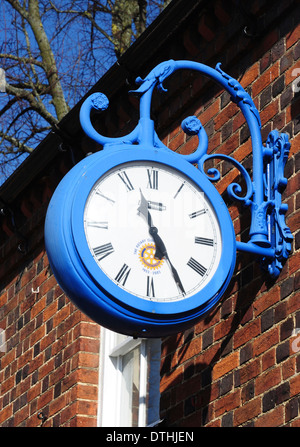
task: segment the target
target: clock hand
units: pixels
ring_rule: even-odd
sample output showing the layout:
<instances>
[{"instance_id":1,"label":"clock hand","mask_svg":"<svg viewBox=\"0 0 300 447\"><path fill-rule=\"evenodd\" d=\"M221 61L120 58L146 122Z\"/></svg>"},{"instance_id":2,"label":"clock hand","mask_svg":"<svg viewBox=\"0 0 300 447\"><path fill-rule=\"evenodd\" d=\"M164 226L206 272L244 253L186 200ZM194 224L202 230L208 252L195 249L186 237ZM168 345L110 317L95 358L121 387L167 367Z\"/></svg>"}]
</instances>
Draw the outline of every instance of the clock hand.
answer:
<instances>
[{"instance_id":1,"label":"clock hand","mask_svg":"<svg viewBox=\"0 0 300 447\"><path fill-rule=\"evenodd\" d=\"M141 188L140 190L141 196L141 200L138 208L138 212L146 219L149 229L149 233L152 237L155 243L156 249L155 256L154 254L155 259L160 259L165 258L171 270L174 279L179 289L181 290L182 294L186 294L182 284L177 271L173 265L170 260L164 243L161 238L158 234L158 230L153 224L152 218L150 213L148 209L148 203L142 193Z\"/></svg>"},{"instance_id":2,"label":"clock hand","mask_svg":"<svg viewBox=\"0 0 300 447\"><path fill-rule=\"evenodd\" d=\"M143 195L141 190L140 188L141 199L139 203L138 212L140 214L145 218L148 225L149 225L149 218L150 220L150 224L151 226L152 222L151 216L148 210L148 203L144 196Z\"/></svg>"},{"instance_id":3,"label":"clock hand","mask_svg":"<svg viewBox=\"0 0 300 447\"><path fill-rule=\"evenodd\" d=\"M158 231L156 227L152 226L149 229L149 233L152 237L155 243L156 247L156 251L154 257L156 259L162 259L164 256L171 270L174 279L178 287L182 293L182 294L186 294L182 284L177 271L173 265L170 260L165 246L164 243L158 234Z\"/></svg>"},{"instance_id":4,"label":"clock hand","mask_svg":"<svg viewBox=\"0 0 300 447\"><path fill-rule=\"evenodd\" d=\"M181 291L183 295L185 295L185 291L182 284L179 276L177 271L172 264L169 258L167 253L164 254L166 255L164 255L168 264L171 269L172 274L175 281L178 287Z\"/></svg>"},{"instance_id":5,"label":"clock hand","mask_svg":"<svg viewBox=\"0 0 300 447\"><path fill-rule=\"evenodd\" d=\"M138 212L144 216L147 221L148 219L148 210L151 209L162 211L166 210L166 206L162 203L160 202L156 202L149 200L148 202L143 195L141 189L140 190L141 196L141 200L138 208Z\"/></svg>"},{"instance_id":6,"label":"clock hand","mask_svg":"<svg viewBox=\"0 0 300 447\"><path fill-rule=\"evenodd\" d=\"M156 227L150 227L149 232L149 233L152 237L154 240L156 247L156 251L154 257L156 259L162 259L164 256L171 270L172 274L173 277L178 287L183 294L185 294L185 290L184 289L177 271L173 265L170 260L165 246L164 243L158 234L158 231Z\"/></svg>"},{"instance_id":7,"label":"clock hand","mask_svg":"<svg viewBox=\"0 0 300 447\"><path fill-rule=\"evenodd\" d=\"M138 208L138 212L144 217L148 225L149 229L149 233L152 237L155 243L156 247L156 252L154 257L157 259L162 259L166 250L165 246L162 240L158 234L158 230L157 229L153 224L152 218L150 213L148 209L148 203L144 196L143 195L141 189L140 190L141 198L140 203Z\"/></svg>"},{"instance_id":8,"label":"clock hand","mask_svg":"<svg viewBox=\"0 0 300 447\"><path fill-rule=\"evenodd\" d=\"M149 233L152 237L155 243L156 249L156 251L154 257L156 259L160 259L160 260L165 256L166 258L167 254L166 248L164 244L164 243L161 238L158 234L158 229L154 226L150 226L149 229Z\"/></svg>"}]
</instances>

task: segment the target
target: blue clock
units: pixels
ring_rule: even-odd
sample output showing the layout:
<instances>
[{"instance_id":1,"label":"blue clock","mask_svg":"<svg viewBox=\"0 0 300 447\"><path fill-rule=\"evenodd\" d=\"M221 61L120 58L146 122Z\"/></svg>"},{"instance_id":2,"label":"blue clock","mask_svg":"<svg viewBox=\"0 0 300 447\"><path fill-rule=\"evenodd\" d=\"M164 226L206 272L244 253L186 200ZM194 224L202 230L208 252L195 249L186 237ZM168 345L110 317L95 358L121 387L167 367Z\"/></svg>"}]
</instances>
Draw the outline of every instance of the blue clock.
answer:
<instances>
[{"instance_id":1,"label":"blue clock","mask_svg":"<svg viewBox=\"0 0 300 447\"><path fill-rule=\"evenodd\" d=\"M138 337L161 337L181 331L194 324L216 304L230 281L235 264L236 250L235 236L231 219L225 203L215 188L203 174L181 156L171 151L126 144L126 148L115 145L88 157L75 166L64 178L53 195L47 213L45 228L45 241L50 264L58 282L67 295L82 311L99 324L118 332Z\"/></svg>"},{"instance_id":2,"label":"blue clock","mask_svg":"<svg viewBox=\"0 0 300 447\"><path fill-rule=\"evenodd\" d=\"M235 265L236 249L260 255L262 267L274 278L278 276L291 250L292 235L284 220L287 207L280 199L287 181L283 174L290 147L287 135L272 131L264 148L261 138L259 114L250 96L237 81L221 70L220 63L213 69L197 62L172 60L161 63L151 71L145 79L137 78L139 87L134 93L140 97L140 118L134 130L126 136L113 138L100 135L93 126L90 117L92 111L100 112L108 107L108 98L101 93L94 93L83 102L80 113L81 126L87 135L103 146L103 150L84 159L67 174L54 193L48 209L45 227L45 242L50 264L58 282L68 296L82 311L99 324L118 332L138 337L162 337L185 330L207 314L220 299L231 279ZM167 148L157 136L151 116L151 100L154 87L164 91L163 81L177 69L193 69L211 78L229 91L233 101L239 106L249 126L253 148L253 182L245 168L229 155L215 153L207 154L208 140L206 132L198 118L189 116L182 123L183 130L189 135L198 135L198 146L192 154L180 155ZM246 242L236 241L232 221L224 201L211 182L218 181L220 174L215 167L205 172L203 163L215 158L231 162L241 173L246 183L246 192L235 182L226 187L230 198L250 207L251 215L250 240Z\"/></svg>"}]
</instances>

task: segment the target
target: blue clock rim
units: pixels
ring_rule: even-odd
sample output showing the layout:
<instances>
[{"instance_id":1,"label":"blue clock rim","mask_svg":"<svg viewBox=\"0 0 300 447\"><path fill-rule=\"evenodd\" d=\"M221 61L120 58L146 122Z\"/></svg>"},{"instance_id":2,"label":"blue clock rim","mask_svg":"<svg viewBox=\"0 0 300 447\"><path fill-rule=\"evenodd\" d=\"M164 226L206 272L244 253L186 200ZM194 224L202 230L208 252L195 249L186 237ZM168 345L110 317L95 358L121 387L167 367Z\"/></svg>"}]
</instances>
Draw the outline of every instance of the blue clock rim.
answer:
<instances>
[{"instance_id":1,"label":"blue clock rim","mask_svg":"<svg viewBox=\"0 0 300 447\"><path fill-rule=\"evenodd\" d=\"M216 189L204 175L197 169L177 154L170 152L152 149L144 149L132 147L121 151L110 147L107 154L101 153L92 154L88 163L84 164L81 175L73 192L73 197L71 209L71 229L72 237L79 259L91 279L102 292L101 299L103 299L103 293L107 304L114 307L114 303L135 311L141 314L147 314L155 318L162 316L173 315L179 317L183 314L187 314L201 309L201 314L205 312L205 308L210 309L217 302L231 278L235 264L236 252L236 244L232 221L227 208L222 198ZM128 162L138 162L142 161L157 162L168 166L184 174L204 191L217 216L220 227L223 247L218 269L207 285L193 296L176 301L161 302L142 299L126 291L109 279L99 267L91 253L86 240L84 228L84 213L85 205L91 190L97 181L110 170Z\"/></svg>"}]
</instances>

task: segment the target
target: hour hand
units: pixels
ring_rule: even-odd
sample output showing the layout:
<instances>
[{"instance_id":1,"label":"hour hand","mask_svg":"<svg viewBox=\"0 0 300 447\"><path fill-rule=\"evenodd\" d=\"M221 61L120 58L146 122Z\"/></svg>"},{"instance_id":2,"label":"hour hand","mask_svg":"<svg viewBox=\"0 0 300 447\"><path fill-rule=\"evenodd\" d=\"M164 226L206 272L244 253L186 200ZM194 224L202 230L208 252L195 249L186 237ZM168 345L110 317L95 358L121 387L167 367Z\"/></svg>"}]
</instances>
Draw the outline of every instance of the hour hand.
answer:
<instances>
[{"instance_id":1,"label":"hour hand","mask_svg":"<svg viewBox=\"0 0 300 447\"><path fill-rule=\"evenodd\" d=\"M143 195L141 189L140 190L141 198L138 209L138 213L144 217L148 225L149 231L149 233L152 237L154 241L156 248L155 256L154 254L155 259L162 259L166 253L166 249L164 244L162 240L158 234L158 230L157 229L153 224L152 218L150 213L148 209L148 203L144 196Z\"/></svg>"},{"instance_id":2,"label":"hour hand","mask_svg":"<svg viewBox=\"0 0 300 447\"><path fill-rule=\"evenodd\" d=\"M152 219L150 214L148 210L148 203L143 194L142 193L141 188L140 190L141 198L138 209L137 209L139 214L141 214L145 219L149 227L153 226L152 225Z\"/></svg>"},{"instance_id":3,"label":"hour hand","mask_svg":"<svg viewBox=\"0 0 300 447\"><path fill-rule=\"evenodd\" d=\"M140 190L141 198L138 209L138 213L142 215L145 218L149 228L149 233L152 237L154 241L156 247L155 256L154 254L155 259L160 259L165 258L171 270L174 279L178 287L184 296L185 292L177 271L172 264L169 258L164 242L158 234L158 230L153 224L152 220L151 215L148 209L148 203L142 193L141 188Z\"/></svg>"},{"instance_id":4,"label":"hour hand","mask_svg":"<svg viewBox=\"0 0 300 447\"><path fill-rule=\"evenodd\" d=\"M155 243L156 249L155 253L154 258L157 259L161 260L164 256L167 256L167 252L164 243L161 238L158 234L158 231L156 227L152 226L150 226L149 231L149 233L152 237Z\"/></svg>"}]
</instances>

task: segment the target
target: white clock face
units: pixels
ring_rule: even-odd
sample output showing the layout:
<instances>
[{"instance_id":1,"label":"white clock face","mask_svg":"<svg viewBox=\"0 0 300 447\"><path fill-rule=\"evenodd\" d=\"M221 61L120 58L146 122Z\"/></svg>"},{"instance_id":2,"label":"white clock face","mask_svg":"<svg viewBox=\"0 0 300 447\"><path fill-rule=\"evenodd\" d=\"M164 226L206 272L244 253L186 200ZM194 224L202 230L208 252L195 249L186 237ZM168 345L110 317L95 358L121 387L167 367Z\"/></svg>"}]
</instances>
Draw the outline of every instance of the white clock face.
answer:
<instances>
[{"instance_id":1,"label":"white clock face","mask_svg":"<svg viewBox=\"0 0 300 447\"><path fill-rule=\"evenodd\" d=\"M143 299L161 302L173 302L190 297L204 288L215 273L219 265L222 249L221 231L215 212L202 190L187 177L175 169L160 163L141 161L124 163L111 170L98 180L91 191L87 200L84 213L84 229L89 248L98 266L110 280L126 291Z\"/></svg>"}]
</instances>

